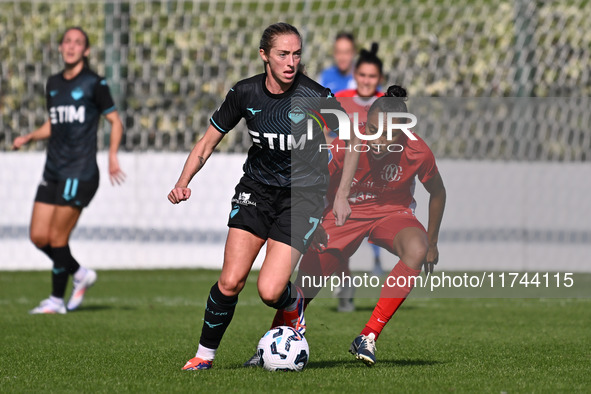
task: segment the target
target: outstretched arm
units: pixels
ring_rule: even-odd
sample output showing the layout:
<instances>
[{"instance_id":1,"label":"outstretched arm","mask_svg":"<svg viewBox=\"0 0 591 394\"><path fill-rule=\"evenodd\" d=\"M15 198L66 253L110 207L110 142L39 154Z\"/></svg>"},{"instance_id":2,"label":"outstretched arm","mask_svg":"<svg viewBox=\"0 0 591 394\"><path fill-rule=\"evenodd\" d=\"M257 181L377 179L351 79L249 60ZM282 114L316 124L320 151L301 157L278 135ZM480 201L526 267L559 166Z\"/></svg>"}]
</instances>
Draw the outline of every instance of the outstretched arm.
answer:
<instances>
[{"instance_id":1,"label":"outstretched arm","mask_svg":"<svg viewBox=\"0 0 591 394\"><path fill-rule=\"evenodd\" d=\"M429 213L427 234L428 236L428 247L425 265L425 272L433 272L434 265L438 263L439 254L437 246L440 227L444 211L446 199L446 191L441 177L439 173L438 173L423 184L430 195L429 204Z\"/></svg>"},{"instance_id":2,"label":"outstretched arm","mask_svg":"<svg viewBox=\"0 0 591 394\"><path fill-rule=\"evenodd\" d=\"M30 133L23 136L20 136L14 139L12 149L17 150L23 146L31 141L35 141L49 138L51 134L51 126L49 118L42 126Z\"/></svg>"},{"instance_id":3,"label":"outstretched arm","mask_svg":"<svg viewBox=\"0 0 591 394\"><path fill-rule=\"evenodd\" d=\"M181 174L175 186L168 196L169 201L174 204L187 200L191 194L191 190L187 187L194 176L204 165L213 152L215 148L222 139L224 135L212 126L210 125L205 134L196 144L189 155L186 161Z\"/></svg>"},{"instance_id":4,"label":"outstretched arm","mask_svg":"<svg viewBox=\"0 0 591 394\"><path fill-rule=\"evenodd\" d=\"M123 126L117 111L113 111L104 116L111 125L111 129L109 153L109 176L112 185L117 184L121 184L125 179L125 174L121 169L119 165L117 154L122 139L123 131Z\"/></svg>"}]
</instances>

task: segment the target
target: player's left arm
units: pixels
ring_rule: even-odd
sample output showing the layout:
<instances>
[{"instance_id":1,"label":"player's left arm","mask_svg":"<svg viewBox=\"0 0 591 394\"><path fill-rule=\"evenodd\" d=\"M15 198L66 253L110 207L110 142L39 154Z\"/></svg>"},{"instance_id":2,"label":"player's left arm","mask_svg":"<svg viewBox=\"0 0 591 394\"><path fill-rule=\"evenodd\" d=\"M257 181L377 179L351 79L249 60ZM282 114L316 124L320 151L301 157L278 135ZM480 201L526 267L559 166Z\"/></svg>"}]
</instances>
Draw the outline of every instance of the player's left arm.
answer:
<instances>
[{"instance_id":1,"label":"player's left arm","mask_svg":"<svg viewBox=\"0 0 591 394\"><path fill-rule=\"evenodd\" d=\"M120 167L117 154L123 135L123 125L117 111L113 110L104 116L111 125L110 143L109 152L109 175L111 184L121 184L125 179L125 174Z\"/></svg>"},{"instance_id":2,"label":"player's left arm","mask_svg":"<svg viewBox=\"0 0 591 394\"><path fill-rule=\"evenodd\" d=\"M123 125L115 106L107 81L103 78L98 80L94 87L94 102L99 110L110 124L111 128L109 154L109 176L111 184L121 184L125 179L125 174L120 168L117 154L123 135Z\"/></svg>"},{"instance_id":3,"label":"player's left arm","mask_svg":"<svg viewBox=\"0 0 591 394\"><path fill-rule=\"evenodd\" d=\"M441 222L442 222L446 199L446 190L441 176L438 172L425 182L423 184L425 188L430 195L429 204L429 213L427 233L428 237L428 247L425 265L425 272L433 272L434 265L438 263L439 254L437 246Z\"/></svg>"}]
</instances>

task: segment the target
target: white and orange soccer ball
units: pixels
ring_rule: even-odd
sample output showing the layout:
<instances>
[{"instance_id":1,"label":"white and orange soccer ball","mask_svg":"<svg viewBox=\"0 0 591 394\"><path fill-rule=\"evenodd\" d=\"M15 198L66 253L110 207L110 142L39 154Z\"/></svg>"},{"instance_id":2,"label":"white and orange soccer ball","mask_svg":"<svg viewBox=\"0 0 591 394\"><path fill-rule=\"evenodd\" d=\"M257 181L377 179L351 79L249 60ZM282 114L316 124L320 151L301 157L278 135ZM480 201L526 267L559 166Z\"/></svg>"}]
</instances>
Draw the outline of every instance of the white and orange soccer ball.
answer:
<instances>
[{"instance_id":1,"label":"white and orange soccer ball","mask_svg":"<svg viewBox=\"0 0 591 394\"><path fill-rule=\"evenodd\" d=\"M285 326L272 327L260 340L257 347L257 353L260 358L260 365L265 369L271 371L302 371L307 364L309 359L309 346L304 336L291 327Z\"/></svg>"}]
</instances>

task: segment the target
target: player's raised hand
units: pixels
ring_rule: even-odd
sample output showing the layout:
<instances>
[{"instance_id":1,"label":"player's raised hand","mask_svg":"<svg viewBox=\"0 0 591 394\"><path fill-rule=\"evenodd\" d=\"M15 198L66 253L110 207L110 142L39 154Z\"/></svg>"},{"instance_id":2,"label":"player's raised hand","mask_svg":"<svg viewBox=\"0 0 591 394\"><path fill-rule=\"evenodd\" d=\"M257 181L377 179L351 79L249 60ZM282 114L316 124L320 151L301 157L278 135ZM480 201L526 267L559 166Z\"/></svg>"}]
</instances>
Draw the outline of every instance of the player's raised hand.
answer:
<instances>
[{"instance_id":1,"label":"player's raised hand","mask_svg":"<svg viewBox=\"0 0 591 394\"><path fill-rule=\"evenodd\" d=\"M425 273L432 273L434 269L434 267L438 262L439 254L437 246L437 244L429 244L425 261L424 267Z\"/></svg>"},{"instance_id":2,"label":"player's raised hand","mask_svg":"<svg viewBox=\"0 0 591 394\"><path fill-rule=\"evenodd\" d=\"M191 193L191 189L190 189L186 187L176 187L168 194L168 198L171 203L176 204L177 204L190 198Z\"/></svg>"},{"instance_id":3,"label":"player's raised hand","mask_svg":"<svg viewBox=\"0 0 591 394\"><path fill-rule=\"evenodd\" d=\"M336 226L343 226L351 214L351 209L349 203L346 198L340 198L336 196L333 205L333 213L335 217L335 222Z\"/></svg>"}]
</instances>

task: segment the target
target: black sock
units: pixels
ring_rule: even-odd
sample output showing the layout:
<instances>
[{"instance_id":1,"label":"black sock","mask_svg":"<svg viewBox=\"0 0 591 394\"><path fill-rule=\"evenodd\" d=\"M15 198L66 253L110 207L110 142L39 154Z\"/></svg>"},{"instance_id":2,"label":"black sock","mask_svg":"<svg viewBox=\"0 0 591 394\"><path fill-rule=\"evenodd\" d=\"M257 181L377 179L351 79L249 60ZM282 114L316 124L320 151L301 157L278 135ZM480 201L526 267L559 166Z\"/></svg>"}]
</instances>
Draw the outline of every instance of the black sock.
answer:
<instances>
[{"instance_id":1,"label":"black sock","mask_svg":"<svg viewBox=\"0 0 591 394\"><path fill-rule=\"evenodd\" d=\"M80 266L70 253L70 249L68 245L61 247L52 248L52 258L54 263L52 273L52 295L59 298L64 298L68 281L69 275L75 273Z\"/></svg>"},{"instance_id":2,"label":"black sock","mask_svg":"<svg viewBox=\"0 0 591 394\"><path fill-rule=\"evenodd\" d=\"M217 349L226 330L232 319L236 305L238 300L238 296L229 297L222 294L216 282L212 287L207 301L203 326L199 343L204 346L211 349Z\"/></svg>"},{"instance_id":3,"label":"black sock","mask_svg":"<svg viewBox=\"0 0 591 394\"><path fill-rule=\"evenodd\" d=\"M48 256L51 260L52 259L53 251L52 247L48 244L42 247L38 247L38 249Z\"/></svg>"},{"instance_id":4,"label":"black sock","mask_svg":"<svg viewBox=\"0 0 591 394\"><path fill-rule=\"evenodd\" d=\"M288 281L286 288L276 303L267 303L267 305L276 309L284 309L291 305L295 302L297 298L297 294L294 287L292 290L292 283ZM293 293L296 297L291 297Z\"/></svg>"},{"instance_id":5,"label":"black sock","mask_svg":"<svg viewBox=\"0 0 591 394\"><path fill-rule=\"evenodd\" d=\"M56 247L52 248L52 253L54 262L60 261L59 265L67 270L67 274L68 273L73 275L80 267L79 263L75 259L72 255L70 250L69 245L66 245L62 247Z\"/></svg>"},{"instance_id":6,"label":"black sock","mask_svg":"<svg viewBox=\"0 0 591 394\"><path fill-rule=\"evenodd\" d=\"M51 295L58 298L64 298L69 276L67 269L58 261L54 260L52 272L52 291Z\"/></svg>"}]
</instances>

